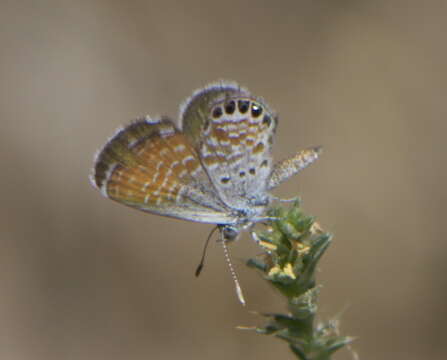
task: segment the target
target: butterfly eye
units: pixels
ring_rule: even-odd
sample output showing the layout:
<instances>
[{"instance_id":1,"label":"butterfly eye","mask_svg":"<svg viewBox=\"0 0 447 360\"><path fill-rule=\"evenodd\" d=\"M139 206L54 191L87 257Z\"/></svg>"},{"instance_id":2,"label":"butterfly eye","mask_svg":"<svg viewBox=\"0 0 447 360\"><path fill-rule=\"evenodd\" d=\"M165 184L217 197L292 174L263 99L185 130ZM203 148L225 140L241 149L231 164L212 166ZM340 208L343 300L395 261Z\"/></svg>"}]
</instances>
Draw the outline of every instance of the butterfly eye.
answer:
<instances>
[{"instance_id":1,"label":"butterfly eye","mask_svg":"<svg viewBox=\"0 0 447 360\"><path fill-rule=\"evenodd\" d=\"M212 116L216 119L223 115L222 108L220 107L216 107L213 111Z\"/></svg>"},{"instance_id":2,"label":"butterfly eye","mask_svg":"<svg viewBox=\"0 0 447 360\"><path fill-rule=\"evenodd\" d=\"M243 114L246 113L249 108L249 106L250 102L246 100L239 100L238 102L238 106L239 112Z\"/></svg>"},{"instance_id":3,"label":"butterfly eye","mask_svg":"<svg viewBox=\"0 0 447 360\"><path fill-rule=\"evenodd\" d=\"M262 113L262 107L258 105L253 103L252 106L251 112L253 117L257 117L261 115Z\"/></svg>"},{"instance_id":4,"label":"butterfly eye","mask_svg":"<svg viewBox=\"0 0 447 360\"><path fill-rule=\"evenodd\" d=\"M232 101L228 102L225 106L225 112L228 114L233 114L235 110L235 108L236 106L234 101Z\"/></svg>"},{"instance_id":5,"label":"butterfly eye","mask_svg":"<svg viewBox=\"0 0 447 360\"><path fill-rule=\"evenodd\" d=\"M251 168L250 170L249 168L249 172L251 175L255 175L256 173L256 172L255 168Z\"/></svg>"},{"instance_id":6,"label":"butterfly eye","mask_svg":"<svg viewBox=\"0 0 447 360\"><path fill-rule=\"evenodd\" d=\"M227 225L227 226L224 227L222 231L223 232L223 236L225 240L230 241L236 239L239 233L239 231L235 228Z\"/></svg>"}]
</instances>

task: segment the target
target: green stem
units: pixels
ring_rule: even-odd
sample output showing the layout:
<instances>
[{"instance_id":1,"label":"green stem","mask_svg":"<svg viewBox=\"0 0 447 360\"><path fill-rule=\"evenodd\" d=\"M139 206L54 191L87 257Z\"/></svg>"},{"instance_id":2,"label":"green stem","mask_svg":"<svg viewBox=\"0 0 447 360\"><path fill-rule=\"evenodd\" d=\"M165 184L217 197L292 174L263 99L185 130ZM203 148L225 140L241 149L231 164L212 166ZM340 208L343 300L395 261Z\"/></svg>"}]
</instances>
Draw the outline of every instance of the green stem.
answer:
<instances>
[{"instance_id":1,"label":"green stem","mask_svg":"<svg viewBox=\"0 0 447 360\"><path fill-rule=\"evenodd\" d=\"M323 231L312 217L304 215L297 201L291 209L281 208L272 209L269 216L279 218L269 226L268 231L258 232L259 244L266 250L261 258L251 259L247 262L248 266L261 272L264 278L268 282L283 295L288 305L288 312L284 314L262 314L268 319L268 323L262 327L254 328L259 334L272 335L287 342L291 350L299 360L329 360L335 351L352 342L353 338L339 335L332 322L320 323L316 322L317 302L320 288L316 285L315 272L319 261L331 243L331 235Z\"/></svg>"}]
</instances>

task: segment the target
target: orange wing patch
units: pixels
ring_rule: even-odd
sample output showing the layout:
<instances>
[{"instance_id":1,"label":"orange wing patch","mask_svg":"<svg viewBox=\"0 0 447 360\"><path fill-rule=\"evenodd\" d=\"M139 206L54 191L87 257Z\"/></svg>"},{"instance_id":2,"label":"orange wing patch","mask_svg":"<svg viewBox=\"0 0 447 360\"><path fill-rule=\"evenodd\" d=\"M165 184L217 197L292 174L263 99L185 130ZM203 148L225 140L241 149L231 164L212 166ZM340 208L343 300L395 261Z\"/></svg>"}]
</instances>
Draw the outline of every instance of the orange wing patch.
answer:
<instances>
[{"instance_id":1,"label":"orange wing patch","mask_svg":"<svg viewBox=\"0 0 447 360\"><path fill-rule=\"evenodd\" d=\"M119 130L97 155L92 181L104 196L141 210L157 213L163 215L198 221L215 223L232 221L227 214L227 208L213 191L213 187L198 158L197 154L185 136L175 126L169 119L154 120L146 118L133 123L127 127Z\"/></svg>"},{"instance_id":2,"label":"orange wing patch","mask_svg":"<svg viewBox=\"0 0 447 360\"><path fill-rule=\"evenodd\" d=\"M137 166L124 166L119 164L112 172L107 183L107 193L112 199L136 204L155 205L159 206L173 201L179 203L181 199L181 191L187 183L191 182L194 172L200 171L200 164L191 147L185 144L184 136L178 132L169 136L169 141L159 136L151 138L136 144L131 150L137 160Z\"/></svg>"}]
</instances>

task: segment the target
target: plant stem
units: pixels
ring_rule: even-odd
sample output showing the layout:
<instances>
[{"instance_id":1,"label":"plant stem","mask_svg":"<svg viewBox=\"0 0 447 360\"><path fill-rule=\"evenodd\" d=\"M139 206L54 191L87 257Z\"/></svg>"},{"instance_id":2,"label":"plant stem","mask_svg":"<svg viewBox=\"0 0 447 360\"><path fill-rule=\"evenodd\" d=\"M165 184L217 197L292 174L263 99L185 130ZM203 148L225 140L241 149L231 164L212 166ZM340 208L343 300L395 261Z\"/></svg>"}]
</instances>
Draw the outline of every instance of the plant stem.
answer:
<instances>
[{"instance_id":1,"label":"plant stem","mask_svg":"<svg viewBox=\"0 0 447 360\"><path fill-rule=\"evenodd\" d=\"M271 210L269 215L278 219L270 224L267 231L259 232L255 234L265 251L261 258L251 259L247 262L248 266L261 272L264 279L280 292L287 302L288 310L286 314L271 313L262 315L269 319L267 324L262 327L255 327L256 332L260 334L272 335L287 342L290 348L299 360L329 360L334 352L353 341L352 337L338 335L337 322L316 323L317 303L320 287L316 285L315 272L319 261L331 243L332 236L322 230L313 217L303 214L298 201L290 209L282 208L276 208Z\"/></svg>"}]
</instances>

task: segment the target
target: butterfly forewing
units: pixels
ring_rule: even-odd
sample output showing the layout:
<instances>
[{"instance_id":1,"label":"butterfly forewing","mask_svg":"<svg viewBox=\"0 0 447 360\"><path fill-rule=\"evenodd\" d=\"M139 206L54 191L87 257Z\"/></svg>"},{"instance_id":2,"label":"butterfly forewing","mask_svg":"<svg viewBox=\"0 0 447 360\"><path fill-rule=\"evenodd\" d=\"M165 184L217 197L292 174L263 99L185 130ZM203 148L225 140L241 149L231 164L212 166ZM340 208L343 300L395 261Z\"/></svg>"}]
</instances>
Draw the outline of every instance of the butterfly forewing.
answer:
<instances>
[{"instance_id":1,"label":"butterfly forewing","mask_svg":"<svg viewBox=\"0 0 447 360\"><path fill-rule=\"evenodd\" d=\"M243 209L257 203L265 203L267 198L266 185L272 169L272 163L271 148L277 121L275 115L261 99L254 98L248 91L233 84L223 83L216 83L195 94L184 107L182 115L182 128L186 136L190 138L199 155L201 161L220 197L230 208Z\"/></svg>"},{"instance_id":2,"label":"butterfly forewing","mask_svg":"<svg viewBox=\"0 0 447 360\"><path fill-rule=\"evenodd\" d=\"M146 118L137 121L120 131L106 144L97 157L94 173L94 182L104 195L112 199L141 210L188 220L203 222L225 224L235 220L230 216L227 208L215 193L207 175L202 166L195 150L184 135L168 119L156 120Z\"/></svg>"}]
</instances>

